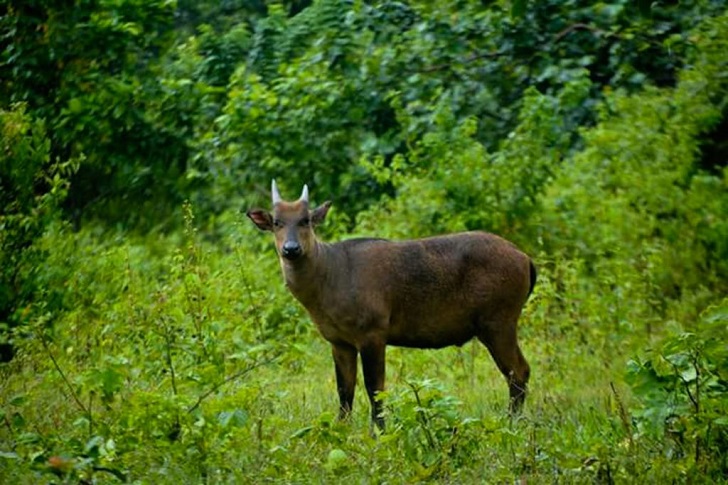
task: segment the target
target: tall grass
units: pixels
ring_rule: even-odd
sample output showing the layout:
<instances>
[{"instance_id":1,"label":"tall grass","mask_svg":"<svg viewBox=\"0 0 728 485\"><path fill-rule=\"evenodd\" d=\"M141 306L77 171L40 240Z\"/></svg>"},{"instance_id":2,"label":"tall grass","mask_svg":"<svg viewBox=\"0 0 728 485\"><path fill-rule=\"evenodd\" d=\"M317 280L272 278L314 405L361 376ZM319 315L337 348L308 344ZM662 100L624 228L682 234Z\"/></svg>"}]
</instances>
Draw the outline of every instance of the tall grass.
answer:
<instances>
[{"instance_id":1,"label":"tall grass","mask_svg":"<svg viewBox=\"0 0 728 485\"><path fill-rule=\"evenodd\" d=\"M354 481L362 483L462 482L541 482L700 481L689 456L670 456L658 438L639 432L630 413L634 398L624 379L628 358L650 344L651 334L609 322L611 300L589 290L577 276L577 264L559 260L541 261L540 281L520 323L522 346L532 368L531 391L522 417L507 417L507 386L484 347L477 342L437 351L389 348L387 357L386 430L382 435L370 429L367 398L360 379L352 420L338 422L333 366L329 349L283 286L272 251L247 226L236 224L211 243L196 233L190 209L185 234L141 242L124 235L57 228L44 239L51 256L45 277L49 287L61 288L62 310L46 313L18 337L19 356L6 370L1 386L0 473L8 483L95 481L182 482L259 482L297 483Z\"/></svg>"}]
</instances>

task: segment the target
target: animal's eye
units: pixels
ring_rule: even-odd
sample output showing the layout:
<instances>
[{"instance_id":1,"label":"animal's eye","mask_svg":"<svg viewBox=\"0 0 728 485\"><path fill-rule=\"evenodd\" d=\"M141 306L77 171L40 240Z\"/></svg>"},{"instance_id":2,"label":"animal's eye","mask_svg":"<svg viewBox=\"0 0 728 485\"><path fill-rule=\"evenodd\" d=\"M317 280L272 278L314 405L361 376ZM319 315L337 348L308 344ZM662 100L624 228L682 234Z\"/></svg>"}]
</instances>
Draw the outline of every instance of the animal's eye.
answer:
<instances>
[{"instance_id":1,"label":"animal's eye","mask_svg":"<svg viewBox=\"0 0 728 485\"><path fill-rule=\"evenodd\" d=\"M308 226L310 223L310 219L308 218L304 218L300 220L299 225L302 226Z\"/></svg>"},{"instance_id":2,"label":"animal's eye","mask_svg":"<svg viewBox=\"0 0 728 485\"><path fill-rule=\"evenodd\" d=\"M275 219L273 222L274 227L279 228L284 226L282 225L284 225L282 221L278 219Z\"/></svg>"}]
</instances>

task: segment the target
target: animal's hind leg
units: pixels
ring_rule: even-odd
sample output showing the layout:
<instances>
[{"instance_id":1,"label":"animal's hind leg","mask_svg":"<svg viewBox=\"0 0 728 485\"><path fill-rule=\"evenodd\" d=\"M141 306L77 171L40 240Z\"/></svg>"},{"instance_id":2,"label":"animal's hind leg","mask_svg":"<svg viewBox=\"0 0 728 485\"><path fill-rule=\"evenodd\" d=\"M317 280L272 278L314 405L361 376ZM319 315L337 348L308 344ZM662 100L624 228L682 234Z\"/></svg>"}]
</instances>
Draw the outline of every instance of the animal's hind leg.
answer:
<instances>
[{"instance_id":1,"label":"animal's hind leg","mask_svg":"<svg viewBox=\"0 0 728 485\"><path fill-rule=\"evenodd\" d=\"M530 374L530 368L520 349L517 340L516 321L495 323L491 322L481 326L478 336L479 340L487 347L500 371L505 376L509 386L510 402L509 409L512 414L516 414L521 410L526 396L527 386Z\"/></svg>"}]
</instances>

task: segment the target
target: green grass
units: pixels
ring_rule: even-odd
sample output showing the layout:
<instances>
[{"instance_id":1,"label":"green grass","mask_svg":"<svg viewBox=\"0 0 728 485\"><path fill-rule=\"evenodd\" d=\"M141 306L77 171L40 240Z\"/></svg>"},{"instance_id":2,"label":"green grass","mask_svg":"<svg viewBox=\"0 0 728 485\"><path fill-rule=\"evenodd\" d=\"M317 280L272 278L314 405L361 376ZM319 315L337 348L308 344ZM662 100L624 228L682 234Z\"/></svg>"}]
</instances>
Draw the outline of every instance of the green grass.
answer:
<instances>
[{"instance_id":1,"label":"green grass","mask_svg":"<svg viewBox=\"0 0 728 485\"><path fill-rule=\"evenodd\" d=\"M53 317L40 315L20 341L20 356L3 369L0 393L0 475L6 483L76 483L79 479L113 484L122 478L138 483L411 483L424 480L441 483L596 483L712 482L717 476L703 474L707 464L691 456L690 440L678 444L660 429L645 429L632 415L637 402L625 380L628 359L643 352L654 338L638 325L609 323L626 315L609 307L614 301L587 290L569 262L542 264L540 282L521 319L520 341L533 375L524 413L517 420L507 417L507 386L485 348L476 341L462 347L433 350L387 348L386 432L377 436L369 424L369 405L360 375L352 419L338 422L333 365L328 344L316 333L306 315L285 291L274 259L241 242L254 239L243 228L215 246L199 243L191 231L184 243L160 240L153 246L86 233L49 235L55 271L65 263L65 272L47 275L48 284L64 287L65 309Z\"/></svg>"},{"instance_id":2,"label":"green grass","mask_svg":"<svg viewBox=\"0 0 728 485\"><path fill-rule=\"evenodd\" d=\"M543 346L525 336L523 344L533 368L531 391L523 416L513 422L506 417L507 386L484 348L478 343L436 351L390 348L388 352L387 432L380 437L372 438L366 394L360 381L351 422L339 423L334 418L337 405L333 368L327 344L315 334L299 344L300 355L288 365L273 364L254 370L243 380L226 386L203 406L201 416L187 420L180 439L173 443L161 435L156 441L144 436L138 449L130 449L122 458L131 475L150 483L160 480L262 481L295 482L354 480L366 483L407 483L426 478L446 482L581 481L592 481L606 474L627 477L635 470L627 430L619 418L619 405L609 383L616 380L618 392L623 392L620 363L615 371L605 364L604 356L594 356L587 347L566 348L560 356L551 355L551 342ZM47 374L45 379L32 380L29 368L27 373L13 374L5 386L22 386L39 407L24 407L25 419L44 435L73 431L78 412L57 375ZM413 386L424 384L424 393L453 399L440 406L432 405L432 420L425 425L416 418ZM201 420L212 420L222 410L241 409L245 417L240 426L220 432ZM108 415L132 415L144 412L120 401ZM146 390L141 386L132 393L170 393L167 382L160 387ZM436 444L428 445L423 429L442 434ZM338 463L328 459L333 450L342 450L346 457ZM644 462L639 475L655 476ZM438 413L452 413L447 419L438 419ZM34 482L38 476L31 472L26 482ZM30 472L11 468L13 475Z\"/></svg>"}]
</instances>

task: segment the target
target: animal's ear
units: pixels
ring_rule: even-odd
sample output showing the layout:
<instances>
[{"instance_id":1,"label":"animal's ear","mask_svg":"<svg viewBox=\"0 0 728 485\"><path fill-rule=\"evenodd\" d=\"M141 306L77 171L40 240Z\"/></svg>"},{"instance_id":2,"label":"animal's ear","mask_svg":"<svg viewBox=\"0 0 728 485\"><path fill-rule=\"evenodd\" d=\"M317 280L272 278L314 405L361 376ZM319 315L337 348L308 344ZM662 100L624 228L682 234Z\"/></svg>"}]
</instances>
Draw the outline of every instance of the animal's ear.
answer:
<instances>
[{"instance_id":1,"label":"animal's ear","mask_svg":"<svg viewBox=\"0 0 728 485\"><path fill-rule=\"evenodd\" d=\"M252 209L246 212L246 214L259 229L266 231L273 231L273 223L271 214L269 212L259 209Z\"/></svg>"},{"instance_id":2,"label":"animal's ear","mask_svg":"<svg viewBox=\"0 0 728 485\"><path fill-rule=\"evenodd\" d=\"M311 221L313 225L317 225L323 222L332 203L331 201L327 201L315 209L311 213Z\"/></svg>"}]
</instances>

